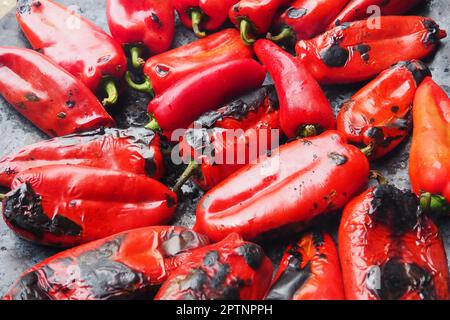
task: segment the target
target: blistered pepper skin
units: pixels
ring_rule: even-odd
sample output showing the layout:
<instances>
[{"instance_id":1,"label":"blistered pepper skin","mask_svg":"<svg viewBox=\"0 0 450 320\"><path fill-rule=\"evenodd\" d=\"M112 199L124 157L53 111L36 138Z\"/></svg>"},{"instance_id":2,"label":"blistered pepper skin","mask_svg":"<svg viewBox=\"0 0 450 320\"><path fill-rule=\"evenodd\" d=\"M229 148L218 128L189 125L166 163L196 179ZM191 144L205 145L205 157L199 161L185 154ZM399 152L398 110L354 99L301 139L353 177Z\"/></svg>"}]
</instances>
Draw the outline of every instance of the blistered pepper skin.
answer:
<instances>
[{"instance_id":1,"label":"blistered pepper skin","mask_svg":"<svg viewBox=\"0 0 450 320\"><path fill-rule=\"evenodd\" d=\"M402 191L390 185L380 185L371 188L350 202L345 208L341 222L338 241L346 298L352 300L412 300L449 299L449 290L448 283L449 279L446 255L442 240L439 235L439 230L434 224L419 208L419 202L416 196L410 192Z\"/></svg>"},{"instance_id":2,"label":"blistered pepper skin","mask_svg":"<svg viewBox=\"0 0 450 320\"><path fill-rule=\"evenodd\" d=\"M156 180L142 176L124 172L78 166L53 165L27 170L17 175L11 185L11 191L5 195L3 202L3 217L8 226L19 236L35 243L60 247L68 247L100 239L125 230L168 223L175 212L177 205L177 196L165 186Z\"/></svg>"},{"instance_id":3,"label":"blistered pepper skin","mask_svg":"<svg viewBox=\"0 0 450 320\"><path fill-rule=\"evenodd\" d=\"M156 295L155 300L259 300L263 299L269 287L272 278L273 266L271 262L265 255L263 250L259 245L248 242L244 242L238 234L233 233L221 242L195 250L184 262L181 266L172 273Z\"/></svg>"},{"instance_id":4,"label":"blistered pepper skin","mask_svg":"<svg viewBox=\"0 0 450 320\"><path fill-rule=\"evenodd\" d=\"M184 263L189 257L194 249L207 245L209 241L206 237L184 228L171 226L163 227L157 226L128 231L70 249L52 256L23 273L6 294L2 300L111 300L148 299L176 268Z\"/></svg>"}]
</instances>

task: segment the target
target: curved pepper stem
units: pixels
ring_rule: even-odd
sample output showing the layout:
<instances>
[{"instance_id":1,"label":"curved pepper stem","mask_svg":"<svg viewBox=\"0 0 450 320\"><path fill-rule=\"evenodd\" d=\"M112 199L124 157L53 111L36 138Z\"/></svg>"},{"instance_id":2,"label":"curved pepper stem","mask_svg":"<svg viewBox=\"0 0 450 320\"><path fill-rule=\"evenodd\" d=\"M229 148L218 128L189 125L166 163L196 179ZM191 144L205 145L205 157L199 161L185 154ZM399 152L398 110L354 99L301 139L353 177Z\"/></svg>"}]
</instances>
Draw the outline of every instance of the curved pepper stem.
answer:
<instances>
[{"instance_id":1,"label":"curved pepper stem","mask_svg":"<svg viewBox=\"0 0 450 320\"><path fill-rule=\"evenodd\" d=\"M145 128L155 131L162 131L160 126L159 125L156 119L152 119L149 124L146 125Z\"/></svg>"},{"instance_id":2,"label":"curved pepper stem","mask_svg":"<svg viewBox=\"0 0 450 320\"><path fill-rule=\"evenodd\" d=\"M192 26L194 33L198 36L196 37L202 38L206 36L206 34L205 32L200 30L200 24L203 18L203 13L199 10L192 10L191 12L191 16Z\"/></svg>"},{"instance_id":3,"label":"curved pepper stem","mask_svg":"<svg viewBox=\"0 0 450 320\"><path fill-rule=\"evenodd\" d=\"M299 131L299 137L304 138L312 137L318 135L320 132L321 131L319 126L315 125L305 125L301 127Z\"/></svg>"},{"instance_id":4,"label":"curved pepper stem","mask_svg":"<svg viewBox=\"0 0 450 320\"><path fill-rule=\"evenodd\" d=\"M284 27L283 27L281 31L278 35L274 36L270 33L267 34L266 38L274 42L280 42L280 41L293 38L295 35L291 27L286 26Z\"/></svg>"},{"instance_id":5,"label":"curved pepper stem","mask_svg":"<svg viewBox=\"0 0 450 320\"><path fill-rule=\"evenodd\" d=\"M199 172L200 168L200 166L197 162L193 161L188 165L183 173L177 181L175 185L172 189L173 192L178 193L181 189L182 186L194 175Z\"/></svg>"},{"instance_id":6,"label":"curved pepper stem","mask_svg":"<svg viewBox=\"0 0 450 320\"><path fill-rule=\"evenodd\" d=\"M419 201L421 209L426 213L446 213L450 212L450 205L446 200L445 198L439 195L431 195L433 194L426 192L428 193L422 193L420 196Z\"/></svg>"},{"instance_id":7,"label":"curved pepper stem","mask_svg":"<svg viewBox=\"0 0 450 320\"><path fill-rule=\"evenodd\" d=\"M154 91L153 91L151 83L148 77L145 76L145 80L144 82L139 84L134 82L131 77L131 74L128 70L125 75L125 80L129 87L130 87L140 92L146 93L152 96L153 98L154 94Z\"/></svg>"},{"instance_id":8,"label":"curved pepper stem","mask_svg":"<svg viewBox=\"0 0 450 320\"><path fill-rule=\"evenodd\" d=\"M371 170L369 176L370 180L371 179L377 180L378 183L382 185L387 184L388 182L388 181L379 171L375 170Z\"/></svg>"},{"instance_id":9,"label":"curved pepper stem","mask_svg":"<svg viewBox=\"0 0 450 320\"><path fill-rule=\"evenodd\" d=\"M0 194L0 201L4 200L6 197L6 195L1 193Z\"/></svg>"},{"instance_id":10,"label":"curved pepper stem","mask_svg":"<svg viewBox=\"0 0 450 320\"><path fill-rule=\"evenodd\" d=\"M374 143L371 143L365 147L360 149L360 150L366 157L370 158L372 155L375 148L375 147Z\"/></svg>"},{"instance_id":11,"label":"curved pepper stem","mask_svg":"<svg viewBox=\"0 0 450 320\"><path fill-rule=\"evenodd\" d=\"M106 93L106 97L107 98L103 99L102 103L104 106L108 106L116 104L118 100L119 95L118 90L114 81L113 79L106 81L104 84L104 89Z\"/></svg>"},{"instance_id":12,"label":"curved pepper stem","mask_svg":"<svg viewBox=\"0 0 450 320\"><path fill-rule=\"evenodd\" d=\"M138 46L134 46L130 48L130 53L132 65L135 69L140 69L145 65L145 61L142 57L141 59L142 49L142 48Z\"/></svg>"},{"instance_id":13,"label":"curved pepper stem","mask_svg":"<svg viewBox=\"0 0 450 320\"><path fill-rule=\"evenodd\" d=\"M255 43L255 39L250 38L249 35L252 28L252 26L250 22L245 19L242 19L240 23L240 32L241 38L246 45L251 45Z\"/></svg>"}]
</instances>

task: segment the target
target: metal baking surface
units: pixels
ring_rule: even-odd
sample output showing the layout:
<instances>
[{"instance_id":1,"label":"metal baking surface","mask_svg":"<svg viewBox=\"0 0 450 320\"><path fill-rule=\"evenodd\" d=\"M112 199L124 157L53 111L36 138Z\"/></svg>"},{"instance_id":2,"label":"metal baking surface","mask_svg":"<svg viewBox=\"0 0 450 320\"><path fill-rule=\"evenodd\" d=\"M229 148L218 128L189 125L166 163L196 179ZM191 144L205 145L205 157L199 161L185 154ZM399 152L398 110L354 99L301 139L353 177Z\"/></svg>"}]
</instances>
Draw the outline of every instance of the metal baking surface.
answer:
<instances>
[{"instance_id":1,"label":"metal baking surface","mask_svg":"<svg viewBox=\"0 0 450 320\"><path fill-rule=\"evenodd\" d=\"M0 227L0 296L2 296L21 273L38 262L55 253L57 250L31 244L18 238L9 230L1 218ZM46 139L45 135L19 114L0 97L0 158L26 145ZM409 188L408 170L408 157L410 141L406 141L387 158L372 165L373 169L379 170L387 177L390 182L401 188ZM130 91L124 93L119 104L113 112L119 127L126 127L132 124L144 125L148 120L146 110L148 99L143 95ZM445 38L443 42L435 56L425 60L432 72L435 80L450 94L449 63L449 38ZM17 25L14 11L10 11L7 15L0 19L0 46L8 46L30 47ZM58 0L65 6L77 5L80 13L107 30L104 2L96 0ZM195 220L195 206L201 196L201 192L192 187L190 192L186 193L181 201L176 217L173 223L177 225L192 226ZM430 17L436 20L443 29L450 31L450 21L447 16L450 12L450 3L446 0L430 0L415 13ZM349 98L361 85L330 87L325 88L328 97L337 113L342 102ZM276 265L280 259L285 245L289 239L280 239L276 245L263 243L264 248ZM192 33L178 24L174 43L175 47L189 42L195 39ZM450 220L439 221L440 230L446 243L447 256L450 257ZM335 215L322 224L334 234L338 226L339 215Z\"/></svg>"}]
</instances>

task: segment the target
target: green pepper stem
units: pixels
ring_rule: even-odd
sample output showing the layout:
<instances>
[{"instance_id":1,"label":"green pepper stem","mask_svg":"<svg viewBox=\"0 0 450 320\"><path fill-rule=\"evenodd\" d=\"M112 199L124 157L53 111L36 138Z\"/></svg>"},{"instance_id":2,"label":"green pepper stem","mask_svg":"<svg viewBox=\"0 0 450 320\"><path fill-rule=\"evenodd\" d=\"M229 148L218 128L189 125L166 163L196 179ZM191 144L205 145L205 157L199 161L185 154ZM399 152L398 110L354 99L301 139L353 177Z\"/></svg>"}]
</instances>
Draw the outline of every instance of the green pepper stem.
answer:
<instances>
[{"instance_id":1,"label":"green pepper stem","mask_svg":"<svg viewBox=\"0 0 450 320\"><path fill-rule=\"evenodd\" d=\"M1 193L0 194L0 201L4 200L6 197L6 195Z\"/></svg>"},{"instance_id":2,"label":"green pepper stem","mask_svg":"<svg viewBox=\"0 0 450 320\"><path fill-rule=\"evenodd\" d=\"M448 202L447 202L445 198L439 195L432 195L431 193L425 192L427 193L422 193L419 198L419 200L420 206L423 211L427 213L443 213L441 212L448 213L450 210L450 206Z\"/></svg>"},{"instance_id":3,"label":"green pepper stem","mask_svg":"<svg viewBox=\"0 0 450 320\"><path fill-rule=\"evenodd\" d=\"M200 170L200 166L197 162L193 161L188 165L183 173L177 181L175 185L172 189L173 192L178 193L181 189L182 186L194 175Z\"/></svg>"},{"instance_id":4,"label":"green pepper stem","mask_svg":"<svg viewBox=\"0 0 450 320\"><path fill-rule=\"evenodd\" d=\"M146 125L145 128L155 131L161 131L161 128L158 123L156 119L152 119L149 124Z\"/></svg>"},{"instance_id":5,"label":"green pepper stem","mask_svg":"<svg viewBox=\"0 0 450 320\"><path fill-rule=\"evenodd\" d=\"M360 149L361 152L367 157L368 157L368 158L372 156L375 146L374 143L371 143L365 147Z\"/></svg>"},{"instance_id":6,"label":"green pepper stem","mask_svg":"<svg viewBox=\"0 0 450 320\"><path fill-rule=\"evenodd\" d=\"M320 128L316 125L305 125L301 127L299 131L299 137L304 138L315 136L319 134L320 130Z\"/></svg>"},{"instance_id":7,"label":"green pepper stem","mask_svg":"<svg viewBox=\"0 0 450 320\"><path fill-rule=\"evenodd\" d=\"M286 26L284 27L283 27L281 31L278 35L274 36L273 37L271 33L268 33L266 37L270 40L276 42L278 42L286 39L291 38L294 36L294 33L291 27Z\"/></svg>"},{"instance_id":8,"label":"green pepper stem","mask_svg":"<svg viewBox=\"0 0 450 320\"><path fill-rule=\"evenodd\" d=\"M250 22L245 19L242 19L240 23L240 32L241 38L246 45L251 45L255 43L255 39L250 38L249 35L252 28L252 26Z\"/></svg>"},{"instance_id":9,"label":"green pepper stem","mask_svg":"<svg viewBox=\"0 0 450 320\"><path fill-rule=\"evenodd\" d=\"M378 183L383 185L388 183L387 179L378 171L376 170L371 170L369 176L370 180L371 179L377 180Z\"/></svg>"},{"instance_id":10,"label":"green pepper stem","mask_svg":"<svg viewBox=\"0 0 450 320\"><path fill-rule=\"evenodd\" d=\"M191 16L192 26L194 33L200 38L202 38L206 36L206 34L205 32L200 30L200 24L203 18L203 13L199 10L192 10L191 12Z\"/></svg>"},{"instance_id":11,"label":"green pepper stem","mask_svg":"<svg viewBox=\"0 0 450 320\"><path fill-rule=\"evenodd\" d=\"M131 74L128 70L125 75L125 80L129 87L130 87L140 92L146 93L152 96L153 97L154 96L154 92L152 88L151 82L147 76L145 76L145 80L144 82L139 84L134 82L131 77Z\"/></svg>"},{"instance_id":12,"label":"green pepper stem","mask_svg":"<svg viewBox=\"0 0 450 320\"><path fill-rule=\"evenodd\" d=\"M142 52L142 48L138 46L134 46L130 48L130 53L132 65L135 69L140 69L144 66L145 62L146 61L142 58L141 57Z\"/></svg>"},{"instance_id":13,"label":"green pepper stem","mask_svg":"<svg viewBox=\"0 0 450 320\"><path fill-rule=\"evenodd\" d=\"M107 98L103 99L102 104L105 106L113 105L117 103L119 95L118 90L114 81L114 80L111 79L104 82L104 89L106 93L106 97Z\"/></svg>"}]
</instances>

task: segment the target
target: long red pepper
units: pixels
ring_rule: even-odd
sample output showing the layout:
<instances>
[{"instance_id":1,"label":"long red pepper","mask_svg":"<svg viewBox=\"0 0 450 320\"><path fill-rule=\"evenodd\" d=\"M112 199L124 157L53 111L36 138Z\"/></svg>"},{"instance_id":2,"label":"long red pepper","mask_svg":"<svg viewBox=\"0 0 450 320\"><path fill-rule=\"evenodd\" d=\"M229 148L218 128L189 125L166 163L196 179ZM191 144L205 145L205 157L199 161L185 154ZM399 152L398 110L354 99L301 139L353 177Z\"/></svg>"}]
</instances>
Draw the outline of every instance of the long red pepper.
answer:
<instances>
[{"instance_id":1,"label":"long red pepper","mask_svg":"<svg viewBox=\"0 0 450 320\"><path fill-rule=\"evenodd\" d=\"M87 87L105 97L103 101L104 106L116 103L118 99L118 91L117 86L126 70L126 58L120 45L101 29L90 21L78 14L50 0L22 0L17 2L17 10L16 15L19 25L33 48L43 53L83 82Z\"/></svg>"},{"instance_id":2,"label":"long red pepper","mask_svg":"<svg viewBox=\"0 0 450 320\"><path fill-rule=\"evenodd\" d=\"M88 167L65 165L53 165L27 170L17 175L12 183L10 192L3 196L3 216L8 226L20 236L28 240L41 244L65 247L77 245L102 238L123 231L141 227L165 224L172 218L177 206L177 196L161 183L156 180L139 175L123 172Z\"/></svg>"},{"instance_id":3,"label":"long red pepper","mask_svg":"<svg viewBox=\"0 0 450 320\"><path fill-rule=\"evenodd\" d=\"M206 245L210 242L206 237L181 227L168 226L166 227L150 227L128 231L77 247L57 254L41 262L23 273L6 294L3 300L103 300L126 299L147 299L172 272L189 258L193 250Z\"/></svg>"},{"instance_id":4,"label":"long red pepper","mask_svg":"<svg viewBox=\"0 0 450 320\"><path fill-rule=\"evenodd\" d=\"M194 250L181 266L172 273L156 295L155 300L261 300L265 295L269 287L272 278L273 266L271 262L265 255L263 250L259 245L248 242L244 242L238 234L234 233L219 243Z\"/></svg>"},{"instance_id":5,"label":"long red pepper","mask_svg":"<svg viewBox=\"0 0 450 320\"><path fill-rule=\"evenodd\" d=\"M0 47L0 94L19 112L45 133L52 137L93 130L103 126L113 126L114 122L97 99L87 87L46 57L34 51L27 49L8 47Z\"/></svg>"},{"instance_id":6,"label":"long red pepper","mask_svg":"<svg viewBox=\"0 0 450 320\"><path fill-rule=\"evenodd\" d=\"M440 39L446 37L446 31L440 30L436 22L428 18L416 16L401 17L397 16L383 16L379 18L380 28L375 27L365 21L356 21L334 28L315 38L310 40L299 41L296 46L296 51L299 58L308 68L313 75L320 83L335 84L353 83L370 79L397 62L423 58L435 51Z\"/></svg>"},{"instance_id":7,"label":"long red pepper","mask_svg":"<svg viewBox=\"0 0 450 320\"><path fill-rule=\"evenodd\" d=\"M213 242L224 238L231 232L237 232L247 239L254 239L302 229L314 218L342 208L351 198L365 188L369 174L369 164L367 158L356 147L346 144L344 138L334 131L328 131L319 136L307 139L297 140L284 145L265 157L261 157L259 163L246 166L204 195L197 208L195 230L207 234Z\"/></svg>"},{"instance_id":8,"label":"long red pepper","mask_svg":"<svg viewBox=\"0 0 450 320\"><path fill-rule=\"evenodd\" d=\"M275 84L280 103L280 122L283 132L290 138L300 136L304 137L318 134L323 131L335 128L335 121L334 114L328 101L324 93L317 82L300 61L283 50L275 44L268 40L258 40L254 46L255 53L267 69Z\"/></svg>"}]
</instances>

